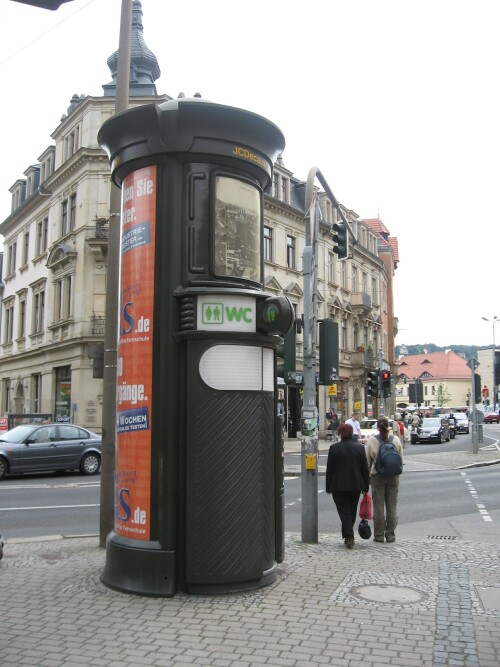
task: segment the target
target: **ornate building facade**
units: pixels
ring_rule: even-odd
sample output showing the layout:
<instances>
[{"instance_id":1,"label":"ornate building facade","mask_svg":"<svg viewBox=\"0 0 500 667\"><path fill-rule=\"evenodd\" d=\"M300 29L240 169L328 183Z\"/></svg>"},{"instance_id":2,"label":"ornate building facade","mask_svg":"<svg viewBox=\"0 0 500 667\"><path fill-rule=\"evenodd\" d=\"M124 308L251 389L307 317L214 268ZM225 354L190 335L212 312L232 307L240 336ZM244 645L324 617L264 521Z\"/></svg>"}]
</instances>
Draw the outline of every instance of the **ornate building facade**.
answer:
<instances>
[{"instance_id":1,"label":"ornate building facade","mask_svg":"<svg viewBox=\"0 0 500 667\"><path fill-rule=\"evenodd\" d=\"M99 431L102 418L102 382L99 371L104 335L108 228L120 221L110 209L110 172L107 156L97 143L97 131L114 112L117 53L108 59L113 81L103 86L103 97L73 96L69 108L52 134L53 142L10 188L13 203L10 215L0 224L4 242L2 314L0 345L0 415L15 413L48 413L61 420L70 420ZM332 319L339 325L339 380L329 387L318 387L318 405L321 418L331 406L346 418L355 408L371 416L383 409L387 415L395 410L392 397L382 405L366 400L366 372L379 366L394 371L394 337L397 331L393 300L393 278L399 260L397 242L379 219L360 220L354 211L342 207L353 233L348 259L340 261L335 256L331 226L336 220L336 210L324 194L320 193L322 216L318 246L318 317ZM303 295L302 256L305 243L304 208L305 182L295 177L280 158L275 166L272 191L264 197L264 227L265 290L290 297L299 318L304 310ZM130 106L163 102L172 98L157 94L154 82L161 73L156 59L143 41L141 2L134 0ZM289 435L294 435L300 429L301 381L293 385L279 384ZM302 336L297 335L297 371L302 370Z\"/></svg>"}]
</instances>

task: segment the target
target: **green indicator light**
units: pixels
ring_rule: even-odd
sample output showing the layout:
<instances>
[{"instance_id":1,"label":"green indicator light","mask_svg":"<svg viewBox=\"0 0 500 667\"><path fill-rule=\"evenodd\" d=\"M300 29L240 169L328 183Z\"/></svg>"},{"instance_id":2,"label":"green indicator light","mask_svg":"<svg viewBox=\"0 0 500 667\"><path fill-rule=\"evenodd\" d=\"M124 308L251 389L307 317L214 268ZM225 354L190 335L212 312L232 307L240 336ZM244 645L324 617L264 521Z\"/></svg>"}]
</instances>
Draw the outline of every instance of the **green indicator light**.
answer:
<instances>
[{"instance_id":1,"label":"green indicator light","mask_svg":"<svg viewBox=\"0 0 500 667\"><path fill-rule=\"evenodd\" d=\"M270 324L274 323L277 317L278 311L277 307L274 305L269 305L263 312L263 318L266 323Z\"/></svg>"}]
</instances>

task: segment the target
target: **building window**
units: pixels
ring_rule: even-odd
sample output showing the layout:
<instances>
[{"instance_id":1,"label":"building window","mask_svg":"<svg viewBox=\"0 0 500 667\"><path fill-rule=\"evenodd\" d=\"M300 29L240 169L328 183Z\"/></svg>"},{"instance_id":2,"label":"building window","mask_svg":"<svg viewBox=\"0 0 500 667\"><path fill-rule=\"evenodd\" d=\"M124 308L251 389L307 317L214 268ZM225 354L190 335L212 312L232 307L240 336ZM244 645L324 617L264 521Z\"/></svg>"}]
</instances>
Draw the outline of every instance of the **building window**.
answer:
<instances>
[{"instance_id":1,"label":"building window","mask_svg":"<svg viewBox=\"0 0 500 667\"><path fill-rule=\"evenodd\" d=\"M368 275L364 272L362 272L362 279L361 290L363 294L368 294Z\"/></svg>"},{"instance_id":2,"label":"building window","mask_svg":"<svg viewBox=\"0 0 500 667\"><path fill-rule=\"evenodd\" d=\"M281 199L285 204L287 201L288 181L288 179L282 177L281 180Z\"/></svg>"},{"instance_id":3,"label":"building window","mask_svg":"<svg viewBox=\"0 0 500 667\"><path fill-rule=\"evenodd\" d=\"M287 267L290 268L295 269L296 265L296 240L294 236L287 235Z\"/></svg>"},{"instance_id":4,"label":"building window","mask_svg":"<svg viewBox=\"0 0 500 667\"><path fill-rule=\"evenodd\" d=\"M56 322L68 319L72 313L71 307L72 301L71 289L72 287L72 276L66 276L55 282L55 320Z\"/></svg>"},{"instance_id":5,"label":"building window","mask_svg":"<svg viewBox=\"0 0 500 667\"><path fill-rule=\"evenodd\" d=\"M55 408L55 413L56 421L61 422L66 422L70 421L71 411L71 366L63 366L55 369L56 373L56 385Z\"/></svg>"},{"instance_id":6,"label":"building window","mask_svg":"<svg viewBox=\"0 0 500 667\"><path fill-rule=\"evenodd\" d=\"M70 198L63 201L61 205L61 236L63 236L75 229L76 219L76 194L72 194Z\"/></svg>"},{"instance_id":7,"label":"building window","mask_svg":"<svg viewBox=\"0 0 500 667\"><path fill-rule=\"evenodd\" d=\"M29 230L24 231L23 242L23 266L27 266L29 259Z\"/></svg>"},{"instance_id":8,"label":"building window","mask_svg":"<svg viewBox=\"0 0 500 667\"><path fill-rule=\"evenodd\" d=\"M17 242L14 242L8 246L7 263L7 275L11 275L15 272L16 266Z\"/></svg>"},{"instance_id":9,"label":"building window","mask_svg":"<svg viewBox=\"0 0 500 667\"><path fill-rule=\"evenodd\" d=\"M36 256L43 254L47 250L48 242L48 217L46 217L41 220L37 222L37 227L36 250Z\"/></svg>"},{"instance_id":10,"label":"building window","mask_svg":"<svg viewBox=\"0 0 500 667\"><path fill-rule=\"evenodd\" d=\"M19 300L19 312L18 335L18 339L25 339L26 329L26 300L24 297Z\"/></svg>"},{"instance_id":11,"label":"building window","mask_svg":"<svg viewBox=\"0 0 500 667\"><path fill-rule=\"evenodd\" d=\"M67 199L62 202L61 209L61 236L64 236L68 231L68 201Z\"/></svg>"},{"instance_id":12,"label":"building window","mask_svg":"<svg viewBox=\"0 0 500 667\"><path fill-rule=\"evenodd\" d=\"M328 282L333 283L335 283L335 253L329 251L328 256Z\"/></svg>"},{"instance_id":13,"label":"building window","mask_svg":"<svg viewBox=\"0 0 500 667\"><path fill-rule=\"evenodd\" d=\"M39 374L32 374L31 379L31 388L32 410L35 413L41 413L42 382L42 375L38 373Z\"/></svg>"},{"instance_id":14,"label":"building window","mask_svg":"<svg viewBox=\"0 0 500 667\"><path fill-rule=\"evenodd\" d=\"M359 331L358 324L354 324L353 331L353 349L357 351L359 344Z\"/></svg>"},{"instance_id":15,"label":"building window","mask_svg":"<svg viewBox=\"0 0 500 667\"><path fill-rule=\"evenodd\" d=\"M65 159L67 159L73 155L77 151L79 147L79 128L75 127L65 138L64 142L65 148Z\"/></svg>"},{"instance_id":16,"label":"building window","mask_svg":"<svg viewBox=\"0 0 500 667\"><path fill-rule=\"evenodd\" d=\"M3 342L8 343L12 342L13 338L14 323L14 304L13 299L4 304L4 335Z\"/></svg>"},{"instance_id":17,"label":"building window","mask_svg":"<svg viewBox=\"0 0 500 667\"><path fill-rule=\"evenodd\" d=\"M352 292L354 293L358 293L358 271L354 266L352 269Z\"/></svg>"},{"instance_id":18,"label":"building window","mask_svg":"<svg viewBox=\"0 0 500 667\"><path fill-rule=\"evenodd\" d=\"M76 223L76 194L72 194L70 198L70 209L69 226L69 230L72 231L75 229Z\"/></svg>"},{"instance_id":19,"label":"building window","mask_svg":"<svg viewBox=\"0 0 500 667\"><path fill-rule=\"evenodd\" d=\"M275 172L273 175L273 196L277 199L278 199L279 193L279 175Z\"/></svg>"},{"instance_id":20,"label":"building window","mask_svg":"<svg viewBox=\"0 0 500 667\"><path fill-rule=\"evenodd\" d=\"M33 309L32 334L42 333L44 325L45 303L45 289L41 289L33 294Z\"/></svg>"},{"instance_id":21,"label":"building window","mask_svg":"<svg viewBox=\"0 0 500 667\"><path fill-rule=\"evenodd\" d=\"M347 343L347 321L344 317L341 322L341 349L345 350L348 348Z\"/></svg>"},{"instance_id":22,"label":"building window","mask_svg":"<svg viewBox=\"0 0 500 667\"><path fill-rule=\"evenodd\" d=\"M374 304L378 304L379 302L378 297L377 284L377 280L373 276L372 281L372 299Z\"/></svg>"},{"instance_id":23,"label":"building window","mask_svg":"<svg viewBox=\"0 0 500 667\"><path fill-rule=\"evenodd\" d=\"M273 261L273 229L267 226L264 226L264 260L271 262Z\"/></svg>"},{"instance_id":24,"label":"building window","mask_svg":"<svg viewBox=\"0 0 500 667\"><path fill-rule=\"evenodd\" d=\"M10 378L4 378L2 381L2 390L3 398L2 402L3 414L10 412L10 392L11 382Z\"/></svg>"},{"instance_id":25,"label":"building window","mask_svg":"<svg viewBox=\"0 0 500 667\"><path fill-rule=\"evenodd\" d=\"M339 262L340 278L340 284L341 288L346 289L346 283L347 279L346 272L346 263L344 262Z\"/></svg>"}]
</instances>

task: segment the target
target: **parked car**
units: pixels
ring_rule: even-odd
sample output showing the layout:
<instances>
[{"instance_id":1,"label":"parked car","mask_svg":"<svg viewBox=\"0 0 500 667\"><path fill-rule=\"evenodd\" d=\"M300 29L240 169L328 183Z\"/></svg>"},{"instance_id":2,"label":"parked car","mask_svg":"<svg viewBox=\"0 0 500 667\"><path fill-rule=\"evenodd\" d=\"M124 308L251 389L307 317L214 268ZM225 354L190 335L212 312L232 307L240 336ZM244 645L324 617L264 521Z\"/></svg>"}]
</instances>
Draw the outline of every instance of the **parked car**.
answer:
<instances>
[{"instance_id":1,"label":"parked car","mask_svg":"<svg viewBox=\"0 0 500 667\"><path fill-rule=\"evenodd\" d=\"M454 413L453 415L457 421L457 433L464 433L469 434L470 430L469 421L468 416L464 413Z\"/></svg>"},{"instance_id":2,"label":"parked car","mask_svg":"<svg viewBox=\"0 0 500 667\"><path fill-rule=\"evenodd\" d=\"M70 424L46 423L48 424L25 424L19 425L0 435L0 480L9 475L50 471L79 470L82 474L91 475L99 473L101 462L101 436L78 425Z\"/></svg>"},{"instance_id":3,"label":"parked car","mask_svg":"<svg viewBox=\"0 0 500 667\"><path fill-rule=\"evenodd\" d=\"M484 416L484 423L500 423L500 414L492 413L490 413Z\"/></svg>"},{"instance_id":4,"label":"parked car","mask_svg":"<svg viewBox=\"0 0 500 667\"><path fill-rule=\"evenodd\" d=\"M419 426L411 434L411 443L415 444L423 442L428 442L435 441L442 443L451 439L448 420L440 417L431 417L429 418L424 418Z\"/></svg>"},{"instance_id":5,"label":"parked car","mask_svg":"<svg viewBox=\"0 0 500 667\"><path fill-rule=\"evenodd\" d=\"M359 440L362 444L366 444L370 436L378 434L377 425L377 419L365 419L360 422L360 436ZM393 420L389 420L389 432L392 433L393 424Z\"/></svg>"}]
</instances>

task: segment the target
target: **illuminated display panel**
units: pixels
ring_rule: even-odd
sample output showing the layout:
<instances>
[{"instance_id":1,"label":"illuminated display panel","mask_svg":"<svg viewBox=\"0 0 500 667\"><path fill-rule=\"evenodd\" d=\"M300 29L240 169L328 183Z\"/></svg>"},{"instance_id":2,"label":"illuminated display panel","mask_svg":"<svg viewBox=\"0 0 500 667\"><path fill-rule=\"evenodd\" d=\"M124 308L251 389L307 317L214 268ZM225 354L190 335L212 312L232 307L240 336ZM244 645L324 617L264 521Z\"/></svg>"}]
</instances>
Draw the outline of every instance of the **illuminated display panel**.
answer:
<instances>
[{"instance_id":1,"label":"illuminated display panel","mask_svg":"<svg viewBox=\"0 0 500 667\"><path fill-rule=\"evenodd\" d=\"M215 185L215 273L220 276L240 278L257 282L261 282L261 210L260 193L258 189L250 184L237 179L217 176Z\"/></svg>"}]
</instances>

